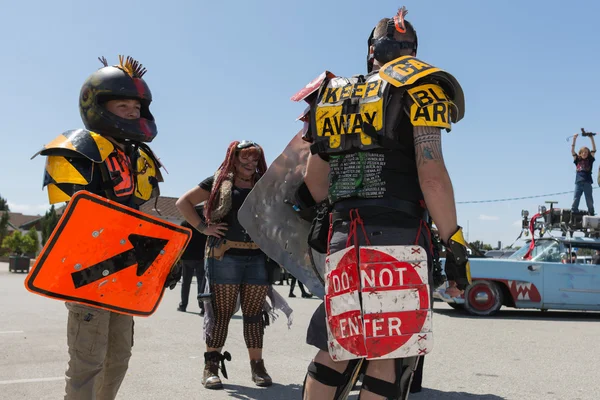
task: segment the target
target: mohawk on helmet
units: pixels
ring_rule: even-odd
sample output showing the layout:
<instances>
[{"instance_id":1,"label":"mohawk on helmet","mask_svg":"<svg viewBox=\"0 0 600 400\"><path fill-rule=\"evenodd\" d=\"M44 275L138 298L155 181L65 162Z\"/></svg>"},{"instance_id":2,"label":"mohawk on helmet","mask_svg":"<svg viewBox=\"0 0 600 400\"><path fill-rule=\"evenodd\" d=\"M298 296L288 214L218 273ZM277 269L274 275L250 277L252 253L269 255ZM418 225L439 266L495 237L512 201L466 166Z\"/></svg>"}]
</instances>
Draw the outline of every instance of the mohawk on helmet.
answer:
<instances>
[{"instance_id":1,"label":"mohawk on helmet","mask_svg":"<svg viewBox=\"0 0 600 400\"><path fill-rule=\"evenodd\" d=\"M418 44L417 36L415 31L415 36L414 41L399 41L395 39L395 31L404 34L409 31L408 27L414 30L408 21L405 20L405 16L409 13L405 6L400 8L395 16L387 21L386 31L386 35L380 38L374 39L376 27L374 27L368 39L368 49L367 66L368 72L372 71L374 60L384 64L402 56L402 51L406 49L412 49L416 55ZM373 46L373 52L370 51L371 46Z\"/></svg>"},{"instance_id":2,"label":"mohawk on helmet","mask_svg":"<svg viewBox=\"0 0 600 400\"><path fill-rule=\"evenodd\" d=\"M119 55L119 64L110 67L105 57L98 57L103 66L87 78L80 91L79 106L82 119L86 128L99 134L125 140L144 142L150 142L157 136L157 129L154 118L150 111L149 107L152 101L152 94L147 84L142 78L147 71L139 62L130 56L126 57ZM108 101L115 99L134 99L141 102L140 119L125 119L117 116L107 110L104 105Z\"/></svg>"}]
</instances>

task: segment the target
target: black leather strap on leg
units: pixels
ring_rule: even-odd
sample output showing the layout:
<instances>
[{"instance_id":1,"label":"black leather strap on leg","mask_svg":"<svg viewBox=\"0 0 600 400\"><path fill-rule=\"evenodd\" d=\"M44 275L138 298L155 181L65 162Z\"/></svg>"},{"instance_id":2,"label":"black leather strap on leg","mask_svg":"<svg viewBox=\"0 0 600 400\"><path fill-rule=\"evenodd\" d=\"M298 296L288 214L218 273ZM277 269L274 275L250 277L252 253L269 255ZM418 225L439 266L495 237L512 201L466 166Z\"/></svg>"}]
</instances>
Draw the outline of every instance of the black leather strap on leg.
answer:
<instances>
[{"instance_id":1,"label":"black leather strap on leg","mask_svg":"<svg viewBox=\"0 0 600 400\"><path fill-rule=\"evenodd\" d=\"M365 375L362 381L362 389L383 397L387 399L397 399L399 394L399 388L397 384L382 380L371 376Z\"/></svg>"},{"instance_id":2,"label":"black leather strap on leg","mask_svg":"<svg viewBox=\"0 0 600 400\"><path fill-rule=\"evenodd\" d=\"M338 387L346 383L346 377L344 374L337 371L322 364L314 362L309 363L308 370L308 375L317 381L324 385L332 387Z\"/></svg>"}]
</instances>

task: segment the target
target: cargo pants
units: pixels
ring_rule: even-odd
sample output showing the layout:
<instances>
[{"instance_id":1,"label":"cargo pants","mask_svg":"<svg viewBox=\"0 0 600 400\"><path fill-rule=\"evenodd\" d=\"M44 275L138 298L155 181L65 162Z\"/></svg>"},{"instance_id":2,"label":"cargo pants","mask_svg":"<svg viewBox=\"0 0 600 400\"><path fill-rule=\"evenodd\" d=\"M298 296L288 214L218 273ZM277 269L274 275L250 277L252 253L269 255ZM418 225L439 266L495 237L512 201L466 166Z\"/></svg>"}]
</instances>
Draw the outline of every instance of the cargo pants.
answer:
<instances>
[{"instance_id":1,"label":"cargo pants","mask_svg":"<svg viewBox=\"0 0 600 400\"><path fill-rule=\"evenodd\" d=\"M116 398L117 393L126 374L133 344L133 330L134 322L132 316L117 313L76 303L67 302L65 307L69 310L67 328L67 334L68 352L70 357L66 374L66 391L65 400L112 400Z\"/></svg>"}]
</instances>

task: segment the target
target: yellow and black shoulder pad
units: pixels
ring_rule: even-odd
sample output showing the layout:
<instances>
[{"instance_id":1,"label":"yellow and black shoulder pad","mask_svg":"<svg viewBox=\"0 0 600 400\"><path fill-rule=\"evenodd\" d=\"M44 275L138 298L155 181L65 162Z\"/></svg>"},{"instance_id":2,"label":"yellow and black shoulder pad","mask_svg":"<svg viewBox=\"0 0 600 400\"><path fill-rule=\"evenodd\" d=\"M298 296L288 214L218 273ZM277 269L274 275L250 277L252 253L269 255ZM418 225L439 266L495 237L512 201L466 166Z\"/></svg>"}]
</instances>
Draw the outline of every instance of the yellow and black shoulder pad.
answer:
<instances>
[{"instance_id":1,"label":"yellow and black shoulder pad","mask_svg":"<svg viewBox=\"0 0 600 400\"><path fill-rule=\"evenodd\" d=\"M85 188L92 180L94 169L94 162L84 157L78 156L73 157L58 155L49 155L46 160L43 183L43 187L47 187L49 200L50 204L68 201L74 193Z\"/></svg>"},{"instance_id":2,"label":"yellow and black shoulder pad","mask_svg":"<svg viewBox=\"0 0 600 400\"><path fill-rule=\"evenodd\" d=\"M379 72L382 79L396 87L410 87L409 94L416 104L415 96L427 94L427 98L424 98L419 107L426 107L428 113L436 112L439 116L442 111L446 111L446 123L440 116L437 125L433 125L427 121L424 109L420 114L418 109L411 110L411 121L413 115L418 117L418 122L413 121L414 126L435 126L450 130L450 123L456 123L464 117L465 109L464 93L458 81L451 74L411 56L403 56L384 65ZM425 103L429 101L435 101L437 105Z\"/></svg>"},{"instance_id":3,"label":"yellow and black shoulder pad","mask_svg":"<svg viewBox=\"0 0 600 400\"><path fill-rule=\"evenodd\" d=\"M76 129L67 131L58 136L32 157L32 159L38 155L49 156L60 156L73 157L82 156L95 163L102 163L114 149L114 145L109 140L94 132L84 129Z\"/></svg>"}]
</instances>

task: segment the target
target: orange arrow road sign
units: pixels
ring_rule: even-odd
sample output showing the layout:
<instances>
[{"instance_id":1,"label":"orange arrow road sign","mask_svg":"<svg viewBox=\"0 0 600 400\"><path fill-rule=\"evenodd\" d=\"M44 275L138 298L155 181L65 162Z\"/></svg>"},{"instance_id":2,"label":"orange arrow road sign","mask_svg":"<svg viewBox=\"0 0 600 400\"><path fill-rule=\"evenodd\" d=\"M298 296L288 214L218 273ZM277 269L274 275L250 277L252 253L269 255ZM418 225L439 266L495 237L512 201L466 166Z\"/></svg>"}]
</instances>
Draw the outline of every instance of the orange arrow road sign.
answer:
<instances>
[{"instance_id":1,"label":"orange arrow road sign","mask_svg":"<svg viewBox=\"0 0 600 400\"><path fill-rule=\"evenodd\" d=\"M191 230L148 215L86 191L79 191L72 197L60 220L25 281L25 286L30 292L55 299L78 302L121 313L139 316L149 316L156 310L164 292L164 283L172 267L179 259L191 237Z\"/></svg>"}]
</instances>

